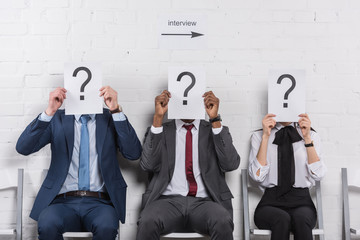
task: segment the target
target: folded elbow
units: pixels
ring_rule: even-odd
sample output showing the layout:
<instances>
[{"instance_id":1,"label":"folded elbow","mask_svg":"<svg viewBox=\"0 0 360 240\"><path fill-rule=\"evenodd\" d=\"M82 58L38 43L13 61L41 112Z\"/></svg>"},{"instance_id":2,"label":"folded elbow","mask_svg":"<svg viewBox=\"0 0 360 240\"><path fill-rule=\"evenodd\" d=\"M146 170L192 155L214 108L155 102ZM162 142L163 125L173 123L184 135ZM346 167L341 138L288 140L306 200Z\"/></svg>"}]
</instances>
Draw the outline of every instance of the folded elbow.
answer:
<instances>
[{"instance_id":1,"label":"folded elbow","mask_svg":"<svg viewBox=\"0 0 360 240\"><path fill-rule=\"evenodd\" d=\"M129 154L125 157L129 160L138 160L141 156L141 150L140 152Z\"/></svg>"},{"instance_id":2,"label":"folded elbow","mask_svg":"<svg viewBox=\"0 0 360 240\"><path fill-rule=\"evenodd\" d=\"M142 148L140 144L136 147L137 148L130 151L129 151L125 153L123 153L124 157L129 160L136 160L140 158L142 153Z\"/></svg>"},{"instance_id":3,"label":"folded elbow","mask_svg":"<svg viewBox=\"0 0 360 240\"><path fill-rule=\"evenodd\" d=\"M311 177L316 181L321 181L323 178L325 174L318 174L312 173Z\"/></svg>"},{"instance_id":4,"label":"folded elbow","mask_svg":"<svg viewBox=\"0 0 360 240\"><path fill-rule=\"evenodd\" d=\"M143 171L149 172L153 171L153 166L149 165L148 163L141 160L140 161L140 166Z\"/></svg>"},{"instance_id":5,"label":"folded elbow","mask_svg":"<svg viewBox=\"0 0 360 240\"><path fill-rule=\"evenodd\" d=\"M238 168L240 164L241 159L239 155L238 156L237 154L236 159L233 163L232 166L232 170L234 170L238 169Z\"/></svg>"},{"instance_id":6,"label":"folded elbow","mask_svg":"<svg viewBox=\"0 0 360 240\"><path fill-rule=\"evenodd\" d=\"M262 173L260 168L256 170L256 173L255 170L250 167L249 168L249 175L253 181L260 183L261 183L265 180L266 174L264 174L264 173L263 171Z\"/></svg>"},{"instance_id":7,"label":"folded elbow","mask_svg":"<svg viewBox=\"0 0 360 240\"><path fill-rule=\"evenodd\" d=\"M27 149L23 146L24 145L19 143L19 141L16 145L16 150L19 154L24 155L26 156L31 154L32 152Z\"/></svg>"},{"instance_id":8,"label":"folded elbow","mask_svg":"<svg viewBox=\"0 0 360 240\"><path fill-rule=\"evenodd\" d=\"M140 159L140 166L143 171L148 171L149 169Z\"/></svg>"},{"instance_id":9,"label":"folded elbow","mask_svg":"<svg viewBox=\"0 0 360 240\"><path fill-rule=\"evenodd\" d=\"M256 182L260 183L264 182L265 178L262 176L256 176L251 178Z\"/></svg>"},{"instance_id":10,"label":"folded elbow","mask_svg":"<svg viewBox=\"0 0 360 240\"><path fill-rule=\"evenodd\" d=\"M227 164L223 166L222 165L222 170L226 172L229 172L235 170L239 167L240 163L240 157L238 154L237 156L233 158L233 160L228 162L228 164Z\"/></svg>"}]
</instances>

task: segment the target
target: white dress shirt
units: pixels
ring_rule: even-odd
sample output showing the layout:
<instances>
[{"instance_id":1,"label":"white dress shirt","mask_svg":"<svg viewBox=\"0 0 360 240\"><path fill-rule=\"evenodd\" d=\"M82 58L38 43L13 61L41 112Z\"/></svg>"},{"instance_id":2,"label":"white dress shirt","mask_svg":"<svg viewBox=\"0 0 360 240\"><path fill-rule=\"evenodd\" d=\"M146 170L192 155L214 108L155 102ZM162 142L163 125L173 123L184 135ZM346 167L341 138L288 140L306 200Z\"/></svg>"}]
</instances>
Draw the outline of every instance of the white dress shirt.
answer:
<instances>
[{"instance_id":1,"label":"white dress shirt","mask_svg":"<svg viewBox=\"0 0 360 240\"><path fill-rule=\"evenodd\" d=\"M201 197L203 198L208 197L208 194L202 179L201 174L199 163L198 150L198 146L199 130L200 120L195 120L189 124L183 122L182 120L177 119L175 120L176 128L176 151L174 172L171 180L166 189L162 194L165 195L178 195L187 196L189 189L189 185L186 177L185 162L186 136L187 130L183 126L184 124L189 125L194 124L194 126L191 130L192 134L193 171L194 175L197 185L197 190L196 197ZM154 134L158 134L163 131L163 127L157 127L152 126L150 131ZM212 130L215 135L220 133L222 129L222 125L220 128L212 128Z\"/></svg>"},{"instance_id":2,"label":"white dress shirt","mask_svg":"<svg viewBox=\"0 0 360 240\"><path fill-rule=\"evenodd\" d=\"M100 171L100 167L98 161L98 156L96 148L96 121L95 114L89 114L90 118L87 124L89 135L89 155L90 187L90 191L99 192L106 192L105 185ZM75 115L74 128L74 140L73 153L70 165L67 176L59 193L59 194L71 191L79 190L78 185L79 156L81 129L82 124L80 119L81 115ZM114 121L123 121L127 119L123 112L112 114L112 116ZM51 121L52 117L47 115L44 111L39 117L39 121Z\"/></svg>"},{"instance_id":3,"label":"white dress shirt","mask_svg":"<svg viewBox=\"0 0 360 240\"><path fill-rule=\"evenodd\" d=\"M268 142L267 155L267 165L262 166L257 159L257 155L261 144L263 131L258 131L254 132L251 138L251 147L249 159L249 174L253 180L259 182L262 188L269 188L277 186L278 178L278 145L273 144L275 137L275 133L285 126L278 123L271 131ZM319 136L315 131L311 131L311 138L314 144L315 150L320 160L320 161L310 164L308 164L308 158L304 140L293 143L294 158L295 166L295 182L293 187L300 188L310 188L325 175L326 167L322 160L321 142ZM291 126L295 126L301 137L302 135L301 130L297 123L293 123ZM258 177L256 173L260 168L260 173Z\"/></svg>"}]
</instances>

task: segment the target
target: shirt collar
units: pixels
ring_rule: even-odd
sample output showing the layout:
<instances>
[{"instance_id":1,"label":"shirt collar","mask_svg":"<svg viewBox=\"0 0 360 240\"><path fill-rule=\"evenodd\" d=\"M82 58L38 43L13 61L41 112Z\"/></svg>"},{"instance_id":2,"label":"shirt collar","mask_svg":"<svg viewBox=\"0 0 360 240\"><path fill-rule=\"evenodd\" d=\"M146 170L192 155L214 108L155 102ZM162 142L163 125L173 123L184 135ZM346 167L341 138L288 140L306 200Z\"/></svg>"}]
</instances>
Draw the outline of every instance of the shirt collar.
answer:
<instances>
[{"instance_id":1,"label":"shirt collar","mask_svg":"<svg viewBox=\"0 0 360 240\"><path fill-rule=\"evenodd\" d=\"M186 124L184 125L189 125L193 124L196 130L200 129L199 128L200 123L200 119L196 119L191 123L186 123L179 119L175 119L176 129L176 131L180 131L178 130L182 129L183 125Z\"/></svg>"},{"instance_id":2,"label":"shirt collar","mask_svg":"<svg viewBox=\"0 0 360 240\"><path fill-rule=\"evenodd\" d=\"M80 117L83 115L81 114L75 114L74 116L77 122L80 122ZM90 116L91 120L95 120L95 115L97 114L87 114Z\"/></svg>"},{"instance_id":3,"label":"shirt collar","mask_svg":"<svg viewBox=\"0 0 360 240\"><path fill-rule=\"evenodd\" d=\"M286 126L284 126L278 122L277 122L275 126L276 129L279 130L285 127ZM296 128L296 126L297 126L295 122L293 122L287 126L291 126Z\"/></svg>"}]
</instances>

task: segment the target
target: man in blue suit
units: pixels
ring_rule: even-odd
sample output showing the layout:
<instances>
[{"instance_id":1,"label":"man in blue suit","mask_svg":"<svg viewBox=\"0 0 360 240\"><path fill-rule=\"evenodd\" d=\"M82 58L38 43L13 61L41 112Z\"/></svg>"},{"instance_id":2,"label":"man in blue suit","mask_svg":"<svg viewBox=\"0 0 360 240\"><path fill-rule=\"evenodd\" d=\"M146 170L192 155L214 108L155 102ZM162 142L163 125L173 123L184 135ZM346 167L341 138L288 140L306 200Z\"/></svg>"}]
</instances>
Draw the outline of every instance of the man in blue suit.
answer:
<instances>
[{"instance_id":1,"label":"man in blue suit","mask_svg":"<svg viewBox=\"0 0 360 240\"><path fill-rule=\"evenodd\" d=\"M119 220L124 224L125 218L126 184L120 171L117 156L117 148L126 159L134 160L140 157L142 149L138 138L133 128L122 111L117 99L117 93L110 86L100 88L100 96L104 97L104 101L109 109L104 109L103 114L75 115L65 115L63 110L58 110L66 97L66 89L60 87L50 93L49 101L47 109L28 125L17 142L16 149L19 153L26 155L36 152L50 142L52 152L50 168L36 198L30 217L38 221L39 240L63 240L62 233L72 231L92 231L94 240L112 240L116 238Z\"/></svg>"}]
</instances>

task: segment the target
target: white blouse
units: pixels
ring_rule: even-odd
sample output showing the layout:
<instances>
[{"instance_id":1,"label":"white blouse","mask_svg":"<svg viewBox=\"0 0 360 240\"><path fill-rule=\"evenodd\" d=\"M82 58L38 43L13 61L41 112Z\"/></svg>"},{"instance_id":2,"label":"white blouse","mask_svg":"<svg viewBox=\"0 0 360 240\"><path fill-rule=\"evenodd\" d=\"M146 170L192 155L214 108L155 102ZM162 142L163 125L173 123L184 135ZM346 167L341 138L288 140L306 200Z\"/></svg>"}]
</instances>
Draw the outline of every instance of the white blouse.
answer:
<instances>
[{"instance_id":1,"label":"white blouse","mask_svg":"<svg viewBox=\"0 0 360 240\"><path fill-rule=\"evenodd\" d=\"M258 153L262 139L263 132L261 130L253 133L251 139L251 147L249 159L249 174L254 181L259 182L261 187L266 188L277 186L278 176L278 154L277 147L279 146L273 143L275 137L275 133L285 126L278 123L271 131L269 138L267 152L267 165L263 166L260 164L256 157ZM322 155L320 137L315 131L311 131L311 138L320 161L308 165L308 158L306 149L304 145L306 141L302 140L293 144L295 167L295 182L293 187L300 188L311 188L315 183L315 181L320 181L326 173L326 167L322 160ZM293 123L291 126L295 126L301 137L302 135L301 130L297 123ZM258 177L256 173L260 168L260 173Z\"/></svg>"}]
</instances>

